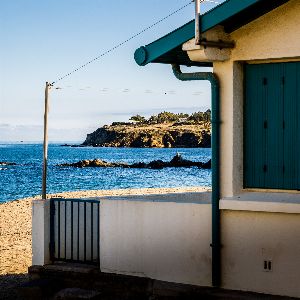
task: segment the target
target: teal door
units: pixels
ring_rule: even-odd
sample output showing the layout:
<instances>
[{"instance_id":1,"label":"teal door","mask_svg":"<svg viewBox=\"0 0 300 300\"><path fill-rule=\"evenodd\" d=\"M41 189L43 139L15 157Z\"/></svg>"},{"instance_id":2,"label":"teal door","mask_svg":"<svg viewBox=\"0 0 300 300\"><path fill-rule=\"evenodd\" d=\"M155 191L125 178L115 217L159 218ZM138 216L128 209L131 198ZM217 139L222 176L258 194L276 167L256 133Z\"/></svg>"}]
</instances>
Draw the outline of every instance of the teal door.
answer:
<instances>
[{"instance_id":1,"label":"teal door","mask_svg":"<svg viewBox=\"0 0 300 300\"><path fill-rule=\"evenodd\" d=\"M250 188L293 189L300 189L300 184L299 178L300 172L300 166L298 157L300 129L300 114L299 110L300 92L298 85L300 84L300 63L294 62L292 63L262 64L252 65L246 65L245 70L245 89L244 124L245 128L244 133L244 187Z\"/></svg>"}]
</instances>

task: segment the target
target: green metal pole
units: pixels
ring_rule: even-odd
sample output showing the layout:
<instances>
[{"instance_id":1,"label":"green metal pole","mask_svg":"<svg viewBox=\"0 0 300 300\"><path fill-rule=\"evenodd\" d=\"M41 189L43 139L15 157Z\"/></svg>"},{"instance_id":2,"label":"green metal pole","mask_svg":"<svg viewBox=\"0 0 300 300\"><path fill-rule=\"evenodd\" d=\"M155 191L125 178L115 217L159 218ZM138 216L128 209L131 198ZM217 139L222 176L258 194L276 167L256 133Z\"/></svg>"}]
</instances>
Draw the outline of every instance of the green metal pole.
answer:
<instances>
[{"instance_id":1,"label":"green metal pole","mask_svg":"<svg viewBox=\"0 0 300 300\"><path fill-rule=\"evenodd\" d=\"M221 241L220 228L220 212L219 208L220 190L220 105L219 80L213 72L208 72L182 73L179 65L172 65L173 72L176 78L182 81L201 80L208 80L211 84L211 106L212 114L211 118L212 126L212 245L211 243L212 251L212 286L219 287L221 283L221 246L220 239Z\"/></svg>"}]
</instances>

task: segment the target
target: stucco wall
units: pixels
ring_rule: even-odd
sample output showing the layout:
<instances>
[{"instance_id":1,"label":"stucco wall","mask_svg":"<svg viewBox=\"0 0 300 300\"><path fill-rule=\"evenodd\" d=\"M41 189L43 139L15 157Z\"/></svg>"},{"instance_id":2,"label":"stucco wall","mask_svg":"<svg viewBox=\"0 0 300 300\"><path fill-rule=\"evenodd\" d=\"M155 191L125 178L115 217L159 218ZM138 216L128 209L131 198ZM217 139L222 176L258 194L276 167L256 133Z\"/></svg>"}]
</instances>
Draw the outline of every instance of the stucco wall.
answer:
<instances>
[{"instance_id":1,"label":"stucco wall","mask_svg":"<svg viewBox=\"0 0 300 300\"><path fill-rule=\"evenodd\" d=\"M165 281L207 286L211 286L211 205L209 192L202 193L149 195L101 198L100 203L100 267L103 272L107 272L146 277ZM299 279L300 275L300 219L299 200L297 194L276 194L276 202L271 200L275 197L270 193L251 193L220 201L221 214L222 288L300 297ZM49 201L42 200L33 202L33 264L42 265L49 263ZM268 273L264 269L264 260L272 262L272 270ZM87 253L91 243L87 243Z\"/></svg>"},{"instance_id":2,"label":"stucco wall","mask_svg":"<svg viewBox=\"0 0 300 300\"><path fill-rule=\"evenodd\" d=\"M269 193L265 190L261 190L257 193L243 190L243 121L244 89L243 67L244 63L261 63L291 61L300 61L300 6L298 0L292 0L282 6L237 30L230 35L230 39L237 45L232 49L230 59L226 61L214 61L214 71L220 79L221 113L221 195L224 200L221 201L222 255L222 284L223 288L246 290L274 294L294 296L300 297L299 279L300 275L300 232L299 228L300 218L299 209L293 211L294 207L299 205L300 192L288 193ZM263 270L264 259L271 261L273 269L270 273ZM192 54L196 60L197 49Z\"/></svg>"},{"instance_id":3,"label":"stucco wall","mask_svg":"<svg viewBox=\"0 0 300 300\"><path fill-rule=\"evenodd\" d=\"M251 291L296 297L300 297L300 287L299 283L300 273L300 214L292 214L242 211L222 210L222 286L225 288ZM272 261L272 270L269 272L264 270L264 260Z\"/></svg>"},{"instance_id":4,"label":"stucco wall","mask_svg":"<svg viewBox=\"0 0 300 300\"><path fill-rule=\"evenodd\" d=\"M140 199L109 199L101 200L100 214L100 237L101 271L147 277L160 280L207 286L211 285L211 205L206 201L201 203L201 195L196 196L200 201L199 203L193 202L188 194L166 195L149 198L140 196ZM169 201L160 201L167 196Z\"/></svg>"},{"instance_id":5,"label":"stucco wall","mask_svg":"<svg viewBox=\"0 0 300 300\"><path fill-rule=\"evenodd\" d=\"M50 262L49 241L50 243L50 200L35 200L32 204L32 265L44 265Z\"/></svg>"},{"instance_id":6,"label":"stucco wall","mask_svg":"<svg viewBox=\"0 0 300 300\"><path fill-rule=\"evenodd\" d=\"M231 39L236 42L236 47L232 50L230 59L225 62L214 62L214 72L220 77L221 91L221 164L221 189L222 197L228 197L240 193L242 188L243 170L243 68L243 62L255 63L283 61L300 60L300 8L298 0L291 0L286 4L278 8L254 21L231 33Z\"/></svg>"},{"instance_id":7,"label":"stucco wall","mask_svg":"<svg viewBox=\"0 0 300 300\"><path fill-rule=\"evenodd\" d=\"M222 240L222 284L223 288L246 290L274 294L294 296L300 297L299 277L300 273L300 233L299 229L300 221L300 215L280 213L222 210L221 216ZM231 38L235 41L236 45L231 54L231 59L225 62L214 62L214 71L220 77L221 89L221 189L222 197L231 197L243 192L243 68L243 62L255 63L300 60L300 10L299 1L293 0L264 16L232 33ZM263 266L264 260L270 260L273 268L271 272L264 271ZM255 200L264 201L263 194L257 194Z\"/></svg>"}]
</instances>

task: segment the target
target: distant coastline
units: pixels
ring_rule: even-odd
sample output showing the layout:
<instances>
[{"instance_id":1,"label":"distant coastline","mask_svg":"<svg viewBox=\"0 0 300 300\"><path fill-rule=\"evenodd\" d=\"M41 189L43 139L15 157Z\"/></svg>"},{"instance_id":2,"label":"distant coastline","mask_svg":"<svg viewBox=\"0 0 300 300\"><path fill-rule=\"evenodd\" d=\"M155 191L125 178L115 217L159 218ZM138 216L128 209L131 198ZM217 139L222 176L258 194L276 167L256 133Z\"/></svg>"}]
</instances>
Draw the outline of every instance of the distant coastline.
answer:
<instances>
[{"instance_id":1,"label":"distant coastline","mask_svg":"<svg viewBox=\"0 0 300 300\"><path fill-rule=\"evenodd\" d=\"M176 114L168 112L164 112L154 115L147 119L143 116L137 115L131 117L129 122L114 122L110 125L106 125L87 135L85 141L81 144L76 146L111 147L158 148L207 148L211 147L211 136L210 109L205 112L197 112L190 115L186 114Z\"/></svg>"}]
</instances>

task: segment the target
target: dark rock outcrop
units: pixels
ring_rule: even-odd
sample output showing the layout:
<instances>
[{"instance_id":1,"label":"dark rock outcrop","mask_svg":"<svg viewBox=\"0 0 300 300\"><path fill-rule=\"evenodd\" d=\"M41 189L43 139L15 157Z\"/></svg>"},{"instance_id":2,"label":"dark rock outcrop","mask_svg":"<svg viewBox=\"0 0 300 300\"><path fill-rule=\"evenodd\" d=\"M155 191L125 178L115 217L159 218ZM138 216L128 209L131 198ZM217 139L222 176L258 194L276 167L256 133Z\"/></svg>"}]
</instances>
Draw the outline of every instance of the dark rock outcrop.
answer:
<instances>
[{"instance_id":1,"label":"dark rock outcrop","mask_svg":"<svg viewBox=\"0 0 300 300\"><path fill-rule=\"evenodd\" d=\"M74 147L72 148L84 147L82 144L78 145L79 144L64 144L59 146L64 147Z\"/></svg>"},{"instance_id":2,"label":"dark rock outcrop","mask_svg":"<svg viewBox=\"0 0 300 300\"><path fill-rule=\"evenodd\" d=\"M182 157L180 154L176 154L169 162L165 162L161 160L155 160L148 163L141 162L130 164L114 162L107 162L99 159L89 160L84 160L73 163L66 163L58 165L61 167L75 167L79 168L90 167L112 167L133 168L137 168L158 169L162 169L168 167L176 167L174 168L183 167L197 167L207 169L211 169L211 159L207 162L196 162L184 159Z\"/></svg>"},{"instance_id":3,"label":"dark rock outcrop","mask_svg":"<svg viewBox=\"0 0 300 300\"><path fill-rule=\"evenodd\" d=\"M16 163L12 162L6 162L0 161L0 166L13 166L18 165Z\"/></svg>"},{"instance_id":4,"label":"dark rock outcrop","mask_svg":"<svg viewBox=\"0 0 300 300\"><path fill-rule=\"evenodd\" d=\"M83 160L73 163L67 163L61 164L58 166L65 167L75 167L79 168L90 167L128 167L128 165L123 163L113 163L107 162L103 160L97 159L93 159L95 160Z\"/></svg>"}]
</instances>

